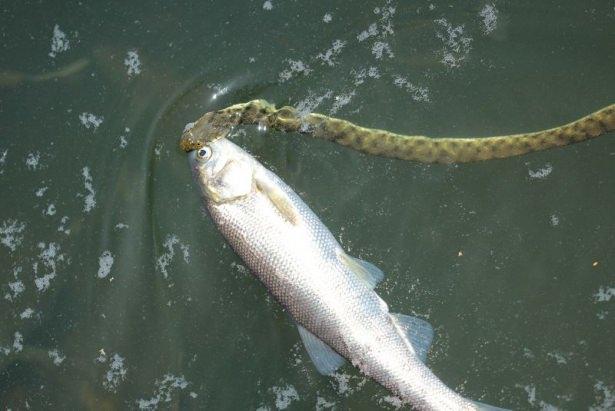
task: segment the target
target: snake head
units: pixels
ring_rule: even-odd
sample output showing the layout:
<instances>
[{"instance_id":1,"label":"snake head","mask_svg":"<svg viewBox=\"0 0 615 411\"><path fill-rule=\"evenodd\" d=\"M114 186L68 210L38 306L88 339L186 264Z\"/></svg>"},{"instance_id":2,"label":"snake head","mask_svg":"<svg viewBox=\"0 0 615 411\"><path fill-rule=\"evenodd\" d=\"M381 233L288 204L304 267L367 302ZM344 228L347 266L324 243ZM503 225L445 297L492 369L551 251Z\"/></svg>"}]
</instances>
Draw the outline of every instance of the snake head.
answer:
<instances>
[{"instance_id":1,"label":"snake head","mask_svg":"<svg viewBox=\"0 0 615 411\"><path fill-rule=\"evenodd\" d=\"M200 117L196 122L187 124L180 139L179 145L181 150L188 152L192 150L197 150L204 146L206 143L211 142L224 137L228 135L234 125L227 119L220 118L220 113L216 112L209 112Z\"/></svg>"}]
</instances>

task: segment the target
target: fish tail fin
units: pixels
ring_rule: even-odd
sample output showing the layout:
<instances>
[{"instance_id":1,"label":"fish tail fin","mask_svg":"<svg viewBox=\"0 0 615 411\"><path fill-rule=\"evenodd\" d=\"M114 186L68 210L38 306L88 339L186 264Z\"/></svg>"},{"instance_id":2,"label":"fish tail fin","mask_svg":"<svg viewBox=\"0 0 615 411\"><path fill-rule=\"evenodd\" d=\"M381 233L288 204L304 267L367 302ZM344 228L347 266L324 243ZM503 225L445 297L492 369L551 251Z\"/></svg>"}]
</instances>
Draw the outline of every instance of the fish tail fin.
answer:
<instances>
[{"instance_id":1,"label":"fish tail fin","mask_svg":"<svg viewBox=\"0 0 615 411\"><path fill-rule=\"evenodd\" d=\"M511 411L511 410L494 406L476 401L472 401L478 411Z\"/></svg>"}]
</instances>

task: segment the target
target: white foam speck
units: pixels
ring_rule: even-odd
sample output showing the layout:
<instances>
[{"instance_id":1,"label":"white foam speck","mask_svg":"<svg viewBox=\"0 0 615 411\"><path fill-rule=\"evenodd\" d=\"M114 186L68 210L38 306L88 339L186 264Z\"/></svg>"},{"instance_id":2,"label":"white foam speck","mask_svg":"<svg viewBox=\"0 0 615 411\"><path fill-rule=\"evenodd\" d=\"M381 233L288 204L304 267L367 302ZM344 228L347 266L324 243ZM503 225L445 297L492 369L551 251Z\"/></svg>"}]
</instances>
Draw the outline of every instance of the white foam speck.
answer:
<instances>
[{"instance_id":1,"label":"white foam speck","mask_svg":"<svg viewBox=\"0 0 615 411\"><path fill-rule=\"evenodd\" d=\"M335 373L331 375L336 382L331 384L334 386L338 394L342 395L346 397L363 387L368 380L365 378L354 377L348 374L342 373ZM358 380L355 384L351 384L351 380Z\"/></svg>"},{"instance_id":2,"label":"white foam speck","mask_svg":"<svg viewBox=\"0 0 615 411\"><path fill-rule=\"evenodd\" d=\"M275 386L271 388L276 397L275 402L276 409L281 410L287 409L293 401L299 400L299 396L297 391L294 386L288 384L283 387Z\"/></svg>"},{"instance_id":3,"label":"white foam speck","mask_svg":"<svg viewBox=\"0 0 615 411\"><path fill-rule=\"evenodd\" d=\"M396 74L393 78L393 84L398 87L406 90L411 96L414 101L421 102L430 102L430 98L429 89L426 87L416 85L412 83L405 78Z\"/></svg>"},{"instance_id":4,"label":"white foam speck","mask_svg":"<svg viewBox=\"0 0 615 411\"><path fill-rule=\"evenodd\" d=\"M381 41L377 41L373 44L372 49L372 53L375 57L378 60L382 58L385 52L389 58L393 58L394 54L391 49L390 45L386 42Z\"/></svg>"},{"instance_id":5,"label":"white foam speck","mask_svg":"<svg viewBox=\"0 0 615 411\"><path fill-rule=\"evenodd\" d=\"M287 59L286 61L289 66L288 68L279 73L279 81L284 82L290 79L297 74L308 75L312 71L309 66L300 60Z\"/></svg>"},{"instance_id":6,"label":"white foam speck","mask_svg":"<svg viewBox=\"0 0 615 411\"><path fill-rule=\"evenodd\" d=\"M9 282L8 285L9 289L12 294L8 294L4 297L12 302L17 296L25 291L25 286L23 282L19 280L13 282Z\"/></svg>"},{"instance_id":7,"label":"white foam speck","mask_svg":"<svg viewBox=\"0 0 615 411\"><path fill-rule=\"evenodd\" d=\"M36 151L38 152L33 152L29 153L26 157L25 162L26 165L29 170L36 170L40 168L40 152Z\"/></svg>"},{"instance_id":8,"label":"white foam speck","mask_svg":"<svg viewBox=\"0 0 615 411\"><path fill-rule=\"evenodd\" d=\"M53 349L48 351L48 355L51 360L52 360L54 365L58 366L65 360L66 356L62 355L57 349Z\"/></svg>"},{"instance_id":9,"label":"white foam speck","mask_svg":"<svg viewBox=\"0 0 615 411\"><path fill-rule=\"evenodd\" d=\"M28 307L20 314L20 319L28 319L32 317L34 313L34 311L33 309Z\"/></svg>"},{"instance_id":10,"label":"white foam speck","mask_svg":"<svg viewBox=\"0 0 615 411\"><path fill-rule=\"evenodd\" d=\"M128 76L131 77L141 74L141 62L138 55L137 50L133 50L128 51L124 60L124 64L126 67Z\"/></svg>"},{"instance_id":11,"label":"white foam speck","mask_svg":"<svg viewBox=\"0 0 615 411\"><path fill-rule=\"evenodd\" d=\"M92 113L82 112L79 116L79 118L83 126L84 125L87 129L94 128L94 132L103 122L105 118L101 116L97 116Z\"/></svg>"},{"instance_id":12,"label":"white foam speck","mask_svg":"<svg viewBox=\"0 0 615 411\"><path fill-rule=\"evenodd\" d=\"M530 384L525 386L517 385L517 387L522 387L526 392L528 396L528 402L533 406L538 406L541 410L546 411L557 411L558 409L553 405L537 399L536 392L536 387Z\"/></svg>"},{"instance_id":13,"label":"white foam speck","mask_svg":"<svg viewBox=\"0 0 615 411\"><path fill-rule=\"evenodd\" d=\"M60 224L57 230L57 231L62 232L67 235L69 235L71 231L70 229L66 228L67 225L69 221L69 217L67 216L63 216L60 221Z\"/></svg>"},{"instance_id":14,"label":"white foam speck","mask_svg":"<svg viewBox=\"0 0 615 411\"><path fill-rule=\"evenodd\" d=\"M363 84L367 78L371 78L378 79L381 77L380 72L378 68L374 66L370 66L369 68L352 69L350 72L354 79L354 85L357 86Z\"/></svg>"},{"instance_id":15,"label":"white foam speck","mask_svg":"<svg viewBox=\"0 0 615 411\"><path fill-rule=\"evenodd\" d=\"M54 204L49 204L47 208L43 211L43 215L52 216L56 214L56 208Z\"/></svg>"},{"instance_id":16,"label":"white foam speck","mask_svg":"<svg viewBox=\"0 0 615 411\"><path fill-rule=\"evenodd\" d=\"M47 185L36 190L35 193L36 197L42 197L48 189Z\"/></svg>"},{"instance_id":17,"label":"white foam speck","mask_svg":"<svg viewBox=\"0 0 615 411\"><path fill-rule=\"evenodd\" d=\"M173 392L186 389L190 383L186 380L184 376L175 376L171 374L166 374L162 380L155 380L156 389L154 396L149 399L140 399L136 402L140 410L156 410L160 402L171 402L172 398Z\"/></svg>"},{"instance_id":18,"label":"white foam speck","mask_svg":"<svg viewBox=\"0 0 615 411\"><path fill-rule=\"evenodd\" d=\"M124 365L125 358L116 353L111 357L109 367L102 384L104 388L111 392L116 392L118 387L120 383L126 379L127 371Z\"/></svg>"},{"instance_id":19,"label":"white foam speck","mask_svg":"<svg viewBox=\"0 0 615 411\"><path fill-rule=\"evenodd\" d=\"M339 109L345 106L350 103L351 99L356 95L355 91L350 91L352 92L340 94L335 96L334 99L333 105L330 111L332 115L337 113Z\"/></svg>"},{"instance_id":20,"label":"white foam speck","mask_svg":"<svg viewBox=\"0 0 615 411\"><path fill-rule=\"evenodd\" d=\"M446 19L443 18L434 20L438 27L436 29L436 36L444 43L444 47L441 52L442 56L441 62L451 68L460 67L467 58L471 50L471 45L472 39L464 33L464 25L454 27Z\"/></svg>"},{"instance_id":21,"label":"white foam speck","mask_svg":"<svg viewBox=\"0 0 615 411\"><path fill-rule=\"evenodd\" d=\"M558 364L562 365L567 364L568 360L564 355L563 353L555 351L556 352L551 352L547 353L547 356L553 358L556 362Z\"/></svg>"},{"instance_id":22,"label":"white foam speck","mask_svg":"<svg viewBox=\"0 0 615 411\"><path fill-rule=\"evenodd\" d=\"M112 266L114 262L114 258L109 250L104 250L99 259L99 266L97 275L99 279L106 278L109 274L111 270Z\"/></svg>"},{"instance_id":23,"label":"white foam speck","mask_svg":"<svg viewBox=\"0 0 615 411\"><path fill-rule=\"evenodd\" d=\"M268 11L273 9L273 5L271 1L269 0L268 0L264 2L262 7L263 9Z\"/></svg>"},{"instance_id":24,"label":"white foam speck","mask_svg":"<svg viewBox=\"0 0 615 411\"><path fill-rule=\"evenodd\" d=\"M556 214L552 214L550 217L550 224L555 227L556 226L558 226L560 222L559 218Z\"/></svg>"},{"instance_id":25,"label":"white foam speck","mask_svg":"<svg viewBox=\"0 0 615 411\"><path fill-rule=\"evenodd\" d=\"M396 409L400 409L404 404L404 403L399 397L393 396L385 396L380 399L379 400L380 403L386 403L390 405L394 408Z\"/></svg>"},{"instance_id":26,"label":"white foam speck","mask_svg":"<svg viewBox=\"0 0 615 411\"><path fill-rule=\"evenodd\" d=\"M604 287L601 286L598 291L598 292L594 294L595 300L597 302L606 302L610 301L614 296L615 298L615 287L608 287L604 286Z\"/></svg>"},{"instance_id":27,"label":"white foam speck","mask_svg":"<svg viewBox=\"0 0 615 411\"><path fill-rule=\"evenodd\" d=\"M51 42L51 50L48 54L50 57L55 58L57 54L67 51L70 47L70 43L66 35L59 27L56 23L53 30L53 34Z\"/></svg>"},{"instance_id":28,"label":"white foam speck","mask_svg":"<svg viewBox=\"0 0 615 411\"><path fill-rule=\"evenodd\" d=\"M357 40L360 42L367 40L368 38L377 36L379 33L376 23L372 23L368 28L357 35Z\"/></svg>"},{"instance_id":29,"label":"white foam speck","mask_svg":"<svg viewBox=\"0 0 615 411\"><path fill-rule=\"evenodd\" d=\"M322 21L325 23L330 23L332 20L332 14L328 13L326 13L323 17Z\"/></svg>"},{"instance_id":30,"label":"white foam speck","mask_svg":"<svg viewBox=\"0 0 615 411\"><path fill-rule=\"evenodd\" d=\"M480 12L479 14L482 19L483 33L488 34L495 30L497 26L498 11L493 4L486 4Z\"/></svg>"},{"instance_id":31,"label":"white foam speck","mask_svg":"<svg viewBox=\"0 0 615 411\"><path fill-rule=\"evenodd\" d=\"M25 229L26 224L13 219L6 219L0 227L0 244L4 245L12 252L16 250L18 246L20 246L23 240L23 236L22 234Z\"/></svg>"},{"instance_id":32,"label":"white foam speck","mask_svg":"<svg viewBox=\"0 0 615 411\"><path fill-rule=\"evenodd\" d=\"M0 174L1 176L4 172L4 168L3 167L6 161L7 156L8 152L8 149L7 149L0 153Z\"/></svg>"},{"instance_id":33,"label":"white foam speck","mask_svg":"<svg viewBox=\"0 0 615 411\"><path fill-rule=\"evenodd\" d=\"M347 42L337 39L333 41L332 46L323 53L319 53L315 58L322 60L324 65L326 64L333 67L336 63L334 59L339 55Z\"/></svg>"},{"instance_id":34,"label":"white foam speck","mask_svg":"<svg viewBox=\"0 0 615 411\"><path fill-rule=\"evenodd\" d=\"M336 403L327 401L326 399L318 395L316 399L316 405L315 407L316 411L321 411L327 409L331 409L335 407Z\"/></svg>"},{"instance_id":35,"label":"white foam speck","mask_svg":"<svg viewBox=\"0 0 615 411\"><path fill-rule=\"evenodd\" d=\"M594 386L595 391L599 393L602 397L602 403L589 408L590 411L606 411L615 409L615 387L610 387L602 381L597 381Z\"/></svg>"},{"instance_id":36,"label":"white foam speck","mask_svg":"<svg viewBox=\"0 0 615 411\"><path fill-rule=\"evenodd\" d=\"M168 272L167 268L173 259L175 255L175 251L174 247L178 244L182 251L184 260L187 263L189 263L189 250L188 246L180 242L179 238L175 235L167 235L167 236L162 246L167 250L157 260L156 265L157 267L163 275L165 279L168 278Z\"/></svg>"},{"instance_id":37,"label":"white foam speck","mask_svg":"<svg viewBox=\"0 0 615 411\"><path fill-rule=\"evenodd\" d=\"M553 167L548 162L545 166L536 170L528 170L529 177L535 179L543 179L550 175L553 170Z\"/></svg>"},{"instance_id":38,"label":"white foam speck","mask_svg":"<svg viewBox=\"0 0 615 411\"><path fill-rule=\"evenodd\" d=\"M19 332L15 332L14 335L14 340L13 345L12 347L14 352L21 352L23 349L23 335Z\"/></svg>"},{"instance_id":39,"label":"white foam speck","mask_svg":"<svg viewBox=\"0 0 615 411\"><path fill-rule=\"evenodd\" d=\"M41 277L35 276L34 282L39 292L46 291L50 286L51 280L55 279L57 272L57 263L64 261L64 255L59 252L61 247L57 244L52 242L47 245L43 242L40 242L37 247L42 251L38 254L40 259L47 272ZM33 270L36 276L38 274L38 263L33 263Z\"/></svg>"},{"instance_id":40,"label":"white foam speck","mask_svg":"<svg viewBox=\"0 0 615 411\"><path fill-rule=\"evenodd\" d=\"M84 206L83 211L88 213L96 206L95 193L93 186L93 180L88 166L82 168L82 175L84 179L84 186L86 191L86 195L84 197Z\"/></svg>"},{"instance_id":41,"label":"white foam speck","mask_svg":"<svg viewBox=\"0 0 615 411\"><path fill-rule=\"evenodd\" d=\"M295 107L300 118L305 116L309 114L315 110L323 101L332 97L333 93L330 90L321 95L318 95L310 91L308 94L308 97L298 102Z\"/></svg>"},{"instance_id":42,"label":"white foam speck","mask_svg":"<svg viewBox=\"0 0 615 411\"><path fill-rule=\"evenodd\" d=\"M157 143L154 148L154 152L157 157L161 157L160 156L162 152L163 147L163 143Z\"/></svg>"},{"instance_id":43,"label":"white foam speck","mask_svg":"<svg viewBox=\"0 0 615 411\"><path fill-rule=\"evenodd\" d=\"M129 225L119 222L121 223L116 224L115 227L116 230L120 230L124 229L129 228Z\"/></svg>"},{"instance_id":44,"label":"white foam speck","mask_svg":"<svg viewBox=\"0 0 615 411\"><path fill-rule=\"evenodd\" d=\"M349 386L350 375L340 373L336 373L332 375L337 382L337 392L340 394L344 394L349 391L350 387Z\"/></svg>"}]
</instances>

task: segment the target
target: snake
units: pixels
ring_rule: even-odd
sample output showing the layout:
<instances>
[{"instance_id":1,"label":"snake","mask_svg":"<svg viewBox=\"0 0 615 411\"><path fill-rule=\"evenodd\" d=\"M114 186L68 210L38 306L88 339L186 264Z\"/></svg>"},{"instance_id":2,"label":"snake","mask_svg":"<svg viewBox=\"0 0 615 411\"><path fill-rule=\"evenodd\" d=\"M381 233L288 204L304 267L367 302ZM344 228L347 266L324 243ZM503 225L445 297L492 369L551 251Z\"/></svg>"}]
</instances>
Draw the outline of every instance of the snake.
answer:
<instances>
[{"instance_id":1,"label":"snake","mask_svg":"<svg viewBox=\"0 0 615 411\"><path fill-rule=\"evenodd\" d=\"M234 127L241 125L256 125L260 127L285 132L296 132L331 141L367 154L424 163L464 163L506 158L568 145L595 138L615 130L615 103L565 125L535 132L487 137L450 137L435 138L419 135L403 135L384 130L362 127L349 121L316 113L302 113L289 105L279 108L263 99L257 99L206 113L195 122L187 125L180 139L180 149L187 151L199 149L209 142L220 138L227 137Z\"/></svg>"}]
</instances>

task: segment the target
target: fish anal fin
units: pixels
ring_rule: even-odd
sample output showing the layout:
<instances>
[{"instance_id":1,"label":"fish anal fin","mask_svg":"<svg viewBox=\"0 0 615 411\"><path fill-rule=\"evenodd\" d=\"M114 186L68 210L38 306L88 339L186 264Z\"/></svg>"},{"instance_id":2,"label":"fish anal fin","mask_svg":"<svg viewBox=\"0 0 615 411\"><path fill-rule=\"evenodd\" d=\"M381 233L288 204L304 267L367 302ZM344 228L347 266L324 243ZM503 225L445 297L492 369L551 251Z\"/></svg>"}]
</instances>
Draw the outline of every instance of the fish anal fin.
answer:
<instances>
[{"instance_id":1,"label":"fish anal fin","mask_svg":"<svg viewBox=\"0 0 615 411\"><path fill-rule=\"evenodd\" d=\"M421 360L425 362L427 358L427 354L433 340L434 334L432 326L426 321L416 317L400 314L390 314L393 320L402 333L407 339Z\"/></svg>"},{"instance_id":2,"label":"fish anal fin","mask_svg":"<svg viewBox=\"0 0 615 411\"><path fill-rule=\"evenodd\" d=\"M345 361L343 357L341 356L325 343L320 340L320 339L300 325L297 325L299 333L310 358L314 364L319 373L326 375L332 375L339 367L343 365Z\"/></svg>"},{"instance_id":3,"label":"fish anal fin","mask_svg":"<svg viewBox=\"0 0 615 411\"><path fill-rule=\"evenodd\" d=\"M350 256L343 252L339 252L339 257L342 263L359 278L363 280L370 289L374 289L379 282L383 280L384 276L384 273L372 263Z\"/></svg>"},{"instance_id":4,"label":"fish anal fin","mask_svg":"<svg viewBox=\"0 0 615 411\"><path fill-rule=\"evenodd\" d=\"M264 195L268 198L284 218L292 224L296 225L300 222L300 217L291 201L283 190L271 182L264 176L257 174L253 177L256 184L256 188Z\"/></svg>"}]
</instances>

